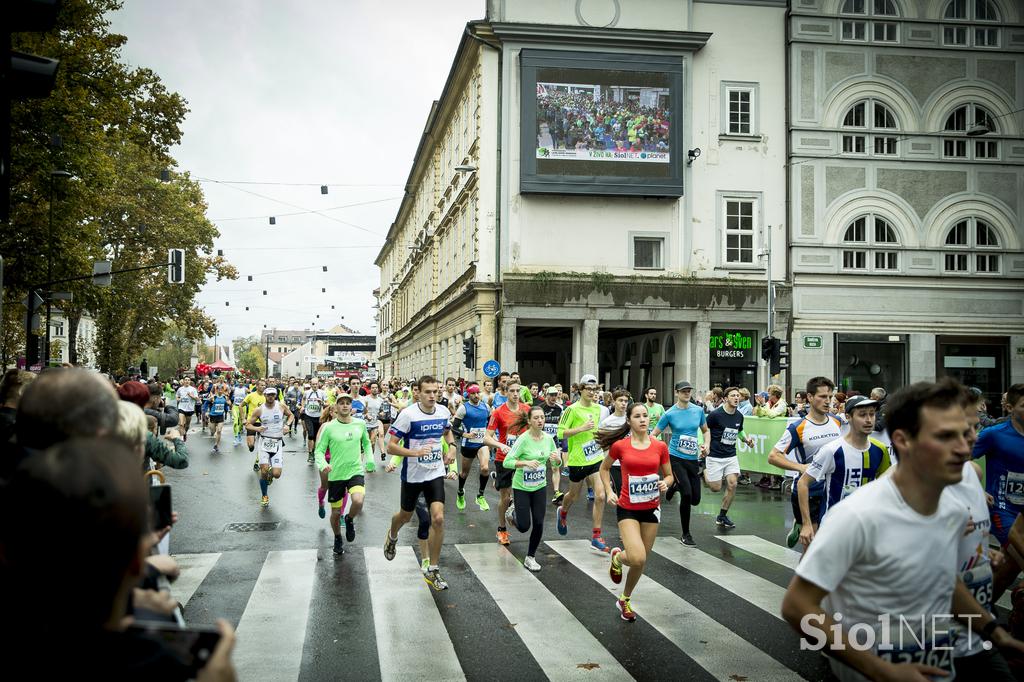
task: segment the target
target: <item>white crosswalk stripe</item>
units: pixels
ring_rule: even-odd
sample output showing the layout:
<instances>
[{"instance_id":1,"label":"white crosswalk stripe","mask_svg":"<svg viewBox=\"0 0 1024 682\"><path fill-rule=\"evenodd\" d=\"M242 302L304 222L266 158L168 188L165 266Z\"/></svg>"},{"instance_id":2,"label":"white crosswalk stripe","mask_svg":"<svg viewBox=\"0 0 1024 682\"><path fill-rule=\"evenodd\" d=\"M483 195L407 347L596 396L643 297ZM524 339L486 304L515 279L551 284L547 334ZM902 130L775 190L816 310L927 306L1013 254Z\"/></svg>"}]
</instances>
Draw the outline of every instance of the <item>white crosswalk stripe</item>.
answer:
<instances>
[{"instance_id":1,"label":"white crosswalk stripe","mask_svg":"<svg viewBox=\"0 0 1024 682\"><path fill-rule=\"evenodd\" d=\"M180 575L171 585L170 591L173 597L184 606L188 603L202 582L221 556L221 553L206 553L204 554L181 554L172 556L179 565Z\"/></svg>"},{"instance_id":2,"label":"white crosswalk stripe","mask_svg":"<svg viewBox=\"0 0 1024 682\"><path fill-rule=\"evenodd\" d=\"M757 536L751 535L720 535L717 539L732 545L773 562L789 568L795 569L801 558L801 553L781 546Z\"/></svg>"},{"instance_id":3,"label":"white crosswalk stripe","mask_svg":"<svg viewBox=\"0 0 1024 682\"><path fill-rule=\"evenodd\" d=\"M633 605L641 618L650 624L717 679L793 680L797 674L780 663L673 592L644 575L636 587L637 602ZM592 553L586 540L548 541L547 545L560 554L591 578L605 586L611 593L617 595L620 587L611 583L608 574L608 558Z\"/></svg>"}]
</instances>

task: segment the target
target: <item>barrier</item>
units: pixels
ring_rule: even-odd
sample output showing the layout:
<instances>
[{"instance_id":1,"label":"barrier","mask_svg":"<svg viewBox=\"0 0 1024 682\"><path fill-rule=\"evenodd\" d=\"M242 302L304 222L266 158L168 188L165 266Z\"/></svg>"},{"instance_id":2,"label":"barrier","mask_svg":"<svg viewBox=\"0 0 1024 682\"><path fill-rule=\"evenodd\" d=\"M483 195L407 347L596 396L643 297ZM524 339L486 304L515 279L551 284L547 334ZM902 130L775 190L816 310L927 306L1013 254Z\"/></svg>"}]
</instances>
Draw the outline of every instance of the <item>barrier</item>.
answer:
<instances>
[{"instance_id":1,"label":"barrier","mask_svg":"<svg viewBox=\"0 0 1024 682\"><path fill-rule=\"evenodd\" d=\"M737 440L736 447L741 470L747 472L780 475L785 475L785 471L768 463L768 456L771 450L782 435L789 423L796 423L800 418L785 418L781 417L773 418L746 416L744 419L743 428L746 434L754 439L754 446L750 449L742 440Z\"/></svg>"}]
</instances>

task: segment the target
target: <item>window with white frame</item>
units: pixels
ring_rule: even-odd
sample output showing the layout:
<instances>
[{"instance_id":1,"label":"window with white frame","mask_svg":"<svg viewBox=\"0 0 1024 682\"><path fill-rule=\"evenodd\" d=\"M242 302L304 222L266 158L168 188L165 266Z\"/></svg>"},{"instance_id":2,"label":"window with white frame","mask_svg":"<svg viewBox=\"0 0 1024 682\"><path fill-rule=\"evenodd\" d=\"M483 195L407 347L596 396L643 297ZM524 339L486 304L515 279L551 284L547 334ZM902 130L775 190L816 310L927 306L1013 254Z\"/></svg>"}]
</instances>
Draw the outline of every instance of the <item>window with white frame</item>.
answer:
<instances>
[{"instance_id":1,"label":"window with white frame","mask_svg":"<svg viewBox=\"0 0 1024 682\"><path fill-rule=\"evenodd\" d=\"M660 270L664 269L664 247L665 241L664 237L646 236L634 236L632 239L633 269L645 269Z\"/></svg>"},{"instance_id":2,"label":"window with white frame","mask_svg":"<svg viewBox=\"0 0 1024 682\"><path fill-rule=\"evenodd\" d=\"M756 198L750 197L724 197L723 201L725 244L725 263L729 265L755 265L755 227L758 222L758 202Z\"/></svg>"},{"instance_id":3,"label":"window with white frame","mask_svg":"<svg viewBox=\"0 0 1024 682\"><path fill-rule=\"evenodd\" d=\"M872 154L876 156L895 156L897 152L897 142L898 120L891 108L877 100L866 99L854 103L846 112L842 121L842 153L847 154Z\"/></svg>"},{"instance_id":4,"label":"window with white frame","mask_svg":"<svg viewBox=\"0 0 1024 682\"><path fill-rule=\"evenodd\" d=\"M899 270L899 250L900 243L897 230L887 219L876 215L868 214L857 218L848 225L843 236L843 270L884 272Z\"/></svg>"},{"instance_id":5,"label":"window with white frame","mask_svg":"<svg viewBox=\"0 0 1024 682\"><path fill-rule=\"evenodd\" d=\"M755 136L759 134L758 105L758 96L759 88L757 83L721 82L722 116L723 123L721 130L723 134L732 135Z\"/></svg>"},{"instance_id":6,"label":"window with white frame","mask_svg":"<svg viewBox=\"0 0 1024 682\"><path fill-rule=\"evenodd\" d=\"M1000 34L999 25L1001 18L996 3L991 0L949 0L944 9L943 18L949 22L956 22L943 26L943 45L948 46L970 46L986 48L998 48L1000 43Z\"/></svg>"},{"instance_id":7,"label":"window with white frame","mask_svg":"<svg viewBox=\"0 0 1024 682\"><path fill-rule=\"evenodd\" d=\"M987 133L997 134L998 130L995 119L986 108L976 103L970 103L959 106L948 115L944 123L943 156L948 158L990 160L999 158L999 141L992 139L984 139L979 136L969 137L969 132L980 127L987 129Z\"/></svg>"},{"instance_id":8,"label":"window with white frame","mask_svg":"<svg viewBox=\"0 0 1024 682\"><path fill-rule=\"evenodd\" d=\"M967 218L959 221L947 231L944 241L944 249L943 268L945 272L959 274L998 274L1000 270L1000 250L1001 244L998 233L992 225L983 219L975 218Z\"/></svg>"},{"instance_id":9,"label":"window with white frame","mask_svg":"<svg viewBox=\"0 0 1024 682\"><path fill-rule=\"evenodd\" d=\"M889 43L897 42L899 38L899 23L894 20L900 16L899 9L895 0L844 0L840 10L841 20L840 36L843 41Z\"/></svg>"}]
</instances>

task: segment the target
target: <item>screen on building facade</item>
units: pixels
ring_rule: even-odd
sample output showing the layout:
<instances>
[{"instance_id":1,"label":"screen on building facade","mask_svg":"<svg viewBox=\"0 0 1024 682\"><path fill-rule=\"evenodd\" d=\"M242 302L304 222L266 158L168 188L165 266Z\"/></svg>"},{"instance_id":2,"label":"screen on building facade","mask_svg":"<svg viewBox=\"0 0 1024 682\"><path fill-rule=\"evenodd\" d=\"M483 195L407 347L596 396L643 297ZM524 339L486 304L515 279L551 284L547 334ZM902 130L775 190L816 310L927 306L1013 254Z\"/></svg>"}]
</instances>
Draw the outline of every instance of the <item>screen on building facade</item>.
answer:
<instances>
[{"instance_id":1,"label":"screen on building facade","mask_svg":"<svg viewBox=\"0 0 1024 682\"><path fill-rule=\"evenodd\" d=\"M520 56L522 71L522 164L521 191L528 192L680 196L682 192L680 121L683 63L681 57L523 50Z\"/></svg>"}]
</instances>

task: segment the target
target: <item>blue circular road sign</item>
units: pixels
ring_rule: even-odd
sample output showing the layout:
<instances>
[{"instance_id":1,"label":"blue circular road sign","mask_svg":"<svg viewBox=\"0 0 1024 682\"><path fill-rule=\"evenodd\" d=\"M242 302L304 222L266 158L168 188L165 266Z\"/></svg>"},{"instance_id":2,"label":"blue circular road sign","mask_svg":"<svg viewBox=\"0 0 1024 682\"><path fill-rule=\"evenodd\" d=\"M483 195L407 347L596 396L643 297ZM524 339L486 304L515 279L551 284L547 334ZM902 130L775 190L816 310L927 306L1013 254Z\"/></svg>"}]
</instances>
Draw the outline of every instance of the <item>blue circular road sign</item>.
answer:
<instances>
[{"instance_id":1,"label":"blue circular road sign","mask_svg":"<svg viewBox=\"0 0 1024 682\"><path fill-rule=\"evenodd\" d=\"M492 378L497 377L501 370L500 365L496 360L489 360L483 364L483 372L487 377Z\"/></svg>"}]
</instances>

